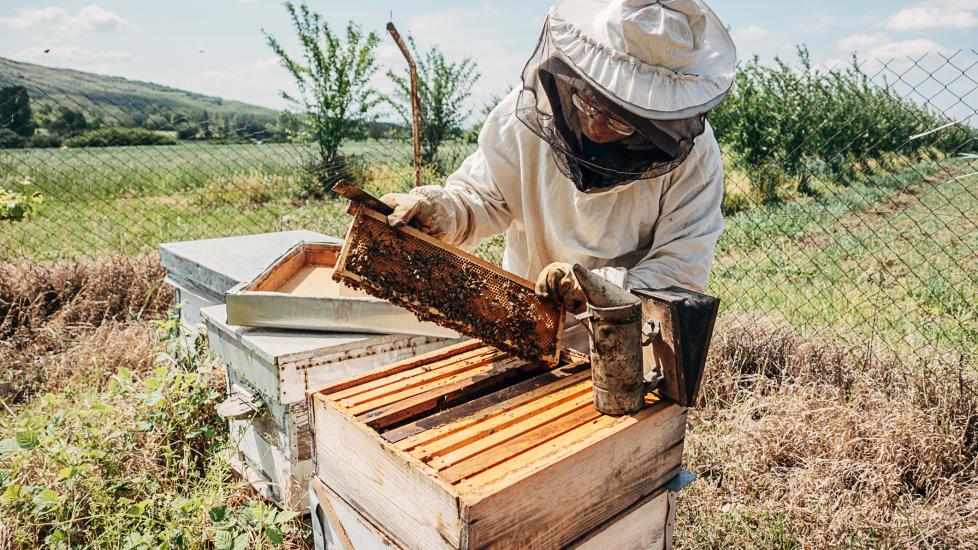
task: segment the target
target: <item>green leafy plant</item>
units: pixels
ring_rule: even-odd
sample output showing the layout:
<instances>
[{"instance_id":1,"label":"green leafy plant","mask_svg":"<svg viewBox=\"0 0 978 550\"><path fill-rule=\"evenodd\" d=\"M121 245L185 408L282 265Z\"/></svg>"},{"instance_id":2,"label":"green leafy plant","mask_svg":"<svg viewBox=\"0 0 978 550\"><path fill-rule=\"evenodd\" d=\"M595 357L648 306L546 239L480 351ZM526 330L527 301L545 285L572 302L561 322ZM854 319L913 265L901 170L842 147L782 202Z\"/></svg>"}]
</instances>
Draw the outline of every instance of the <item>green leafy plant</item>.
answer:
<instances>
[{"instance_id":1,"label":"green leafy plant","mask_svg":"<svg viewBox=\"0 0 978 550\"><path fill-rule=\"evenodd\" d=\"M418 71L418 95L420 103L422 162L427 165L435 165L440 173L445 173L444 167L438 165L440 147L449 139L461 137L464 124L473 110L466 106L473 87L480 77L476 63L469 57L457 62L449 62L437 46L433 46L421 56L412 37L407 40ZM394 71L388 71L387 76L395 84L395 91L392 97L386 98L386 102L401 116L407 126L412 126L411 90L409 73L399 74Z\"/></svg>"},{"instance_id":2,"label":"green leafy plant","mask_svg":"<svg viewBox=\"0 0 978 550\"><path fill-rule=\"evenodd\" d=\"M826 179L845 185L867 178L881 167L925 161L934 154L947 156L975 150L978 140L978 130L963 124L957 124L945 116L902 96L888 81L876 81L868 75L861 61L854 57L847 66L826 70L813 67L807 48L799 47L796 62L791 63L779 58L770 66L762 65L756 57L739 68L735 87L726 99L708 115L718 139L735 160L734 166L746 174L751 184L751 198L758 204L778 202L796 192L802 195L817 195L815 180Z\"/></svg>"},{"instance_id":3,"label":"green leafy plant","mask_svg":"<svg viewBox=\"0 0 978 550\"><path fill-rule=\"evenodd\" d=\"M328 25L320 14L313 11L306 5L287 2L285 7L289 14L302 50L301 58L290 55L276 38L264 31L266 42L292 77L299 90L298 96L282 91L282 97L305 115L309 136L318 146L320 159L316 171L322 185L321 194L335 181L346 176L346 162L341 151L341 144L370 120L372 111L382 98L370 84L370 80L377 70L376 49L380 39L374 32L364 33L361 27L350 21L342 38Z\"/></svg>"},{"instance_id":4,"label":"green leafy plant","mask_svg":"<svg viewBox=\"0 0 978 550\"><path fill-rule=\"evenodd\" d=\"M8 129L24 138L29 138L34 135L35 128L28 90L23 86L15 85L0 88L0 128Z\"/></svg>"},{"instance_id":5,"label":"green leafy plant","mask_svg":"<svg viewBox=\"0 0 978 550\"><path fill-rule=\"evenodd\" d=\"M38 191L31 192L27 191L17 192L0 188L0 222L5 220L11 222L20 221L33 215L44 201L43 194ZM22 186L26 187L31 183L29 181L21 183Z\"/></svg>"},{"instance_id":6,"label":"green leafy plant","mask_svg":"<svg viewBox=\"0 0 978 550\"><path fill-rule=\"evenodd\" d=\"M64 145L68 147L105 147L151 145L177 145L176 140L171 136L141 128L118 128L110 127L85 132L64 141Z\"/></svg>"}]
</instances>

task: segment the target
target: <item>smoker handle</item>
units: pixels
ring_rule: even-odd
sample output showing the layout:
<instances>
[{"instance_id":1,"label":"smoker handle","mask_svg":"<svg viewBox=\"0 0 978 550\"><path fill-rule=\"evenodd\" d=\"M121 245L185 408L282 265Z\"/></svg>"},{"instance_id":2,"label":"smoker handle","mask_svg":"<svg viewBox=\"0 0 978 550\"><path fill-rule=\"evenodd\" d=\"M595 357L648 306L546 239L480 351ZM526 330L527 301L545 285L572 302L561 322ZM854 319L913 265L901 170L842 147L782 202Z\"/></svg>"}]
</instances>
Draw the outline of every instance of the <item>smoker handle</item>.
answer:
<instances>
[{"instance_id":1,"label":"smoker handle","mask_svg":"<svg viewBox=\"0 0 978 550\"><path fill-rule=\"evenodd\" d=\"M646 323L643 323L642 330L642 348L647 347L652 345L661 338L661 326L656 320L650 320ZM656 364L645 378L646 392L653 391L664 379L664 375L659 367Z\"/></svg>"}]
</instances>

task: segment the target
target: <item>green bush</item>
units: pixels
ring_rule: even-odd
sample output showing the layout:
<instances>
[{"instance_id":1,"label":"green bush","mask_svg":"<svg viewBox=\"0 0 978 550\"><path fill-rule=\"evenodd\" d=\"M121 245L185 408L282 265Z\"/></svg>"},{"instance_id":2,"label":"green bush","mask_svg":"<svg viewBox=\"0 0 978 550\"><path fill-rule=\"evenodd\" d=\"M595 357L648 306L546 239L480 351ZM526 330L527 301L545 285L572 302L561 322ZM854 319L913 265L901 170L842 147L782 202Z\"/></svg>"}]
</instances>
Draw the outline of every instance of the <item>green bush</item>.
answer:
<instances>
[{"instance_id":1,"label":"green bush","mask_svg":"<svg viewBox=\"0 0 978 550\"><path fill-rule=\"evenodd\" d=\"M10 191L0 187L0 221L19 221L29 217L35 213L37 209L43 202L43 195L39 192L27 193Z\"/></svg>"},{"instance_id":2,"label":"green bush","mask_svg":"<svg viewBox=\"0 0 978 550\"><path fill-rule=\"evenodd\" d=\"M808 195L816 193L811 180L824 176L843 184L853 181L892 164L926 160L931 154L948 155L975 149L978 138L978 130L964 125L952 126L923 138L910 139L952 122L949 118L899 95L890 84L874 82L855 59L847 67L825 71L812 66L807 49L798 48L798 62L791 64L777 58L772 66L763 66L756 57L739 68L736 84L727 99L709 115L718 139L735 160L735 166L747 174L751 182L753 195L761 202L772 202L796 192Z\"/></svg>"},{"instance_id":3,"label":"green bush","mask_svg":"<svg viewBox=\"0 0 978 550\"><path fill-rule=\"evenodd\" d=\"M7 128L0 128L0 149L5 148L7 149L12 148L21 148L26 146L27 139L13 131Z\"/></svg>"},{"instance_id":4,"label":"green bush","mask_svg":"<svg viewBox=\"0 0 978 550\"><path fill-rule=\"evenodd\" d=\"M176 145L177 141L170 136L140 128L121 128L111 127L85 132L77 136L67 139L63 144L68 147L103 147L149 145Z\"/></svg>"},{"instance_id":5,"label":"green bush","mask_svg":"<svg viewBox=\"0 0 978 550\"><path fill-rule=\"evenodd\" d=\"M63 144L63 140L60 136L52 134L46 134L36 133L29 141L26 145L27 147L36 148L58 148Z\"/></svg>"},{"instance_id":6,"label":"green bush","mask_svg":"<svg viewBox=\"0 0 978 550\"><path fill-rule=\"evenodd\" d=\"M231 480L226 457L229 452L227 425L214 411L223 396L217 363L204 353L201 339L189 350L180 340L177 320L158 321L168 352L160 355L157 368L144 377L120 367L111 378L105 390L46 394L0 424L0 515L8 545L19 548L133 548L241 549L282 545L287 537L292 545L302 536L295 512L278 511L266 503L243 502L242 483Z\"/></svg>"}]
</instances>

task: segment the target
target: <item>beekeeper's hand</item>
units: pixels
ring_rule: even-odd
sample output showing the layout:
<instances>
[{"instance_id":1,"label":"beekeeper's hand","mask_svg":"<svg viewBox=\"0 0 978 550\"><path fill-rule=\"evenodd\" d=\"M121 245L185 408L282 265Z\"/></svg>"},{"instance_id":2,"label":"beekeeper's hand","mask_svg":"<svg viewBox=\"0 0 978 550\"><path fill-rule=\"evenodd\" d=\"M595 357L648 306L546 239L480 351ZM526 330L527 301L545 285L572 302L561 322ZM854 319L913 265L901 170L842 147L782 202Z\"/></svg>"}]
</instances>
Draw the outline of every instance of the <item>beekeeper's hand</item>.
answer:
<instances>
[{"instance_id":1,"label":"beekeeper's hand","mask_svg":"<svg viewBox=\"0 0 978 550\"><path fill-rule=\"evenodd\" d=\"M572 313L582 313L586 306L586 300L582 289L572 271L571 264L557 262L549 265L540 272L535 287L536 294L543 299L550 299L562 304Z\"/></svg>"},{"instance_id":2,"label":"beekeeper's hand","mask_svg":"<svg viewBox=\"0 0 978 550\"><path fill-rule=\"evenodd\" d=\"M408 224L432 236L439 237L444 233L436 222L436 208L434 203L424 195L413 193L393 193L382 196L380 200L395 210L388 217L388 222L393 227L400 227Z\"/></svg>"}]
</instances>

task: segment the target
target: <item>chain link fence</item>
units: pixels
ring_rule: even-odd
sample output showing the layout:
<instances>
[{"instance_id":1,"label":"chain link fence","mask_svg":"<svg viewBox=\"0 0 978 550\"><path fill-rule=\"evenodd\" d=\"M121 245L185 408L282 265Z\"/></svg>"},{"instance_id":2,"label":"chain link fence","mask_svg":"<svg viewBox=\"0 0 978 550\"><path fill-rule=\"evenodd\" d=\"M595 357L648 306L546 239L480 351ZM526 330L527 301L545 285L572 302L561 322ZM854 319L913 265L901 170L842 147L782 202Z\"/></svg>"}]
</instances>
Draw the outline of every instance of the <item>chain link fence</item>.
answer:
<instances>
[{"instance_id":1,"label":"chain link fence","mask_svg":"<svg viewBox=\"0 0 978 550\"><path fill-rule=\"evenodd\" d=\"M742 68L737 89L711 119L725 153L727 194L724 203L727 228L720 241L710 291L722 298L725 311L780 317L805 334L826 334L857 354L886 355L902 362L978 366L978 52L964 52L887 60L858 60L831 70L813 68L803 51L799 61L767 68L750 62ZM236 114L219 104L209 113L169 107L123 95L62 88L13 75L0 80L26 89L38 123L33 135L0 123L0 187L23 196L39 192L44 198L34 214L18 221L0 221L0 260L41 262L109 253L148 255L161 242L304 228L342 236L346 222L344 202L320 193L316 148L295 138L301 126L292 118L261 113ZM382 125L346 142L343 174L379 193L413 186L410 143L396 127ZM425 180L435 183L476 147L471 140L460 137L443 146L437 167L426 167ZM498 256L499 241L485 253Z\"/></svg>"}]
</instances>

